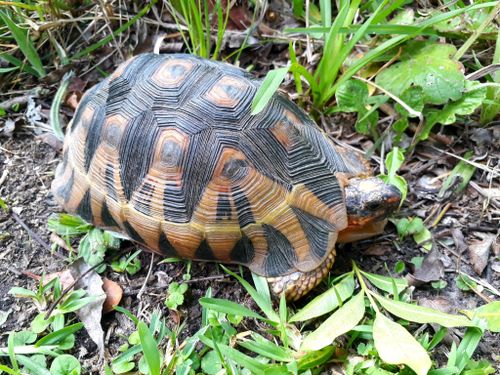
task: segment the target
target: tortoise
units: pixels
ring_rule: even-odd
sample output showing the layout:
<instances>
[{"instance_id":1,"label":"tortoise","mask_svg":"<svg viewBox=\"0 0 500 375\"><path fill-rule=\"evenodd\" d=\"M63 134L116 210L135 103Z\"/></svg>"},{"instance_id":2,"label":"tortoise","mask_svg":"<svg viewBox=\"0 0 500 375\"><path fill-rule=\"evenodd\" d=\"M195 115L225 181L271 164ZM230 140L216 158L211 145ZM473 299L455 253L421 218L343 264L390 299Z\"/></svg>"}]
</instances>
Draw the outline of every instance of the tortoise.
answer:
<instances>
[{"instance_id":1,"label":"tortoise","mask_svg":"<svg viewBox=\"0 0 500 375\"><path fill-rule=\"evenodd\" d=\"M285 292L287 299L296 300L316 286L330 270L335 258L335 243L363 239L383 232L388 216L399 204L401 197L399 190L373 176L368 163L358 152L336 146L306 113L281 93L276 93L261 113L252 116L251 103L261 82L246 71L228 64L184 54L165 55L146 53L134 57L121 64L110 76L88 90L82 98L66 131L61 162L56 171L51 191L65 211L76 214L97 227L119 232L147 249L165 256L245 265L252 271L267 278L275 295Z\"/></svg>"}]
</instances>

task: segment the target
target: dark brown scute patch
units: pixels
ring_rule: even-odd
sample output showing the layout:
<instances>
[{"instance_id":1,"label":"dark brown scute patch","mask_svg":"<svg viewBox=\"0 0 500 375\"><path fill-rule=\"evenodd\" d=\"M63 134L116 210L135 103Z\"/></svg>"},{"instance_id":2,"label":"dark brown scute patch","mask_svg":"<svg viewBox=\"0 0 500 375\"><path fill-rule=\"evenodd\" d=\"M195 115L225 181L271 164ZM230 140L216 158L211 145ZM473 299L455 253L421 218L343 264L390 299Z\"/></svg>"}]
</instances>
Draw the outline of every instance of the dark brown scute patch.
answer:
<instances>
[{"instance_id":1,"label":"dark brown scute patch","mask_svg":"<svg viewBox=\"0 0 500 375\"><path fill-rule=\"evenodd\" d=\"M185 223L189 222L190 218L190 214L188 214L186 203L185 190L184 186L178 186L174 183L167 183L164 190L163 197L163 215L165 220L174 222L179 223Z\"/></svg>"},{"instance_id":2,"label":"dark brown scute patch","mask_svg":"<svg viewBox=\"0 0 500 375\"><path fill-rule=\"evenodd\" d=\"M119 226L114 219L111 214L107 205L105 201L104 200L102 207L101 215L101 219L106 227L119 227Z\"/></svg>"},{"instance_id":3,"label":"dark brown scute patch","mask_svg":"<svg viewBox=\"0 0 500 375\"><path fill-rule=\"evenodd\" d=\"M71 175L67 182L63 185L57 190L57 194L65 200L63 201L67 204L70 199L71 195L71 191L74 183L74 170L72 170Z\"/></svg>"},{"instance_id":4,"label":"dark brown scute patch","mask_svg":"<svg viewBox=\"0 0 500 375\"><path fill-rule=\"evenodd\" d=\"M328 240L330 233L336 230L334 226L319 218L313 216L297 208L293 208L293 210L298 219L305 234L308 240L311 251L318 259L322 259L330 249L328 247Z\"/></svg>"},{"instance_id":5,"label":"dark brown scute patch","mask_svg":"<svg viewBox=\"0 0 500 375\"><path fill-rule=\"evenodd\" d=\"M263 223L262 227L264 230L268 246L268 255L265 261L265 265L266 275L273 277L288 274L297 261L297 256L289 240L278 230L272 226Z\"/></svg>"},{"instance_id":6,"label":"dark brown scute patch","mask_svg":"<svg viewBox=\"0 0 500 375\"><path fill-rule=\"evenodd\" d=\"M320 200L328 207L334 207L343 204L343 194L341 190L340 186L338 182L334 176L326 175L319 177L312 180L305 181L305 187L309 190Z\"/></svg>"},{"instance_id":7,"label":"dark brown scute patch","mask_svg":"<svg viewBox=\"0 0 500 375\"><path fill-rule=\"evenodd\" d=\"M231 218L232 211L230 202L227 196L222 194L220 194L218 198L217 204L216 219L216 220L220 221Z\"/></svg>"},{"instance_id":8,"label":"dark brown scute patch","mask_svg":"<svg viewBox=\"0 0 500 375\"><path fill-rule=\"evenodd\" d=\"M241 229L242 228L250 224L255 223L255 220L252 212L252 208L248 199L243 191L238 185L233 188L233 192L232 196L236 209L238 217L238 221Z\"/></svg>"},{"instance_id":9,"label":"dark brown scute patch","mask_svg":"<svg viewBox=\"0 0 500 375\"><path fill-rule=\"evenodd\" d=\"M159 242L159 249L162 253L164 255L168 257L177 257L178 255L175 249L171 244L165 235L162 230L160 235Z\"/></svg>"},{"instance_id":10,"label":"dark brown scute patch","mask_svg":"<svg viewBox=\"0 0 500 375\"><path fill-rule=\"evenodd\" d=\"M130 224L126 221L123 224L127 232L131 239L139 243L144 244L145 244L145 242L142 238Z\"/></svg>"},{"instance_id":11,"label":"dark brown scute patch","mask_svg":"<svg viewBox=\"0 0 500 375\"><path fill-rule=\"evenodd\" d=\"M134 191L141 183L148 171L152 156L152 145L154 145L158 130L158 127L155 119L153 113L149 111L145 111L131 121L125 130L119 151L120 165L120 175L126 199L129 201Z\"/></svg>"},{"instance_id":12,"label":"dark brown scute patch","mask_svg":"<svg viewBox=\"0 0 500 375\"><path fill-rule=\"evenodd\" d=\"M92 223L91 199L90 190L87 190L85 193L76 210L76 213L86 221L90 223Z\"/></svg>"},{"instance_id":13,"label":"dark brown scute patch","mask_svg":"<svg viewBox=\"0 0 500 375\"><path fill-rule=\"evenodd\" d=\"M200 245L195 254L195 258L201 260L205 260L209 261L216 260L216 258L212 250L208 244L206 240L203 240Z\"/></svg>"},{"instance_id":14,"label":"dark brown scute patch","mask_svg":"<svg viewBox=\"0 0 500 375\"><path fill-rule=\"evenodd\" d=\"M242 238L237 242L230 255L231 259L237 263L250 264L254 258L255 252L253 245L250 239L246 235L242 234Z\"/></svg>"},{"instance_id":15,"label":"dark brown scute patch","mask_svg":"<svg viewBox=\"0 0 500 375\"><path fill-rule=\"evenodd\" d=\"M151 210L151 198L154 192L154 186L148 182L144 182L137 192L140 194L141 200L135 200L133 205L136 210L142 213L147 216L150 216Z\"/></svg>"},{"instance_id":16,"label":"dark brown scute patch","mask_svg":"<svg viewBox=\"0 0 500 375\"><path fill-rule=\"evenodd\" d=\"M96 113L94 113L92 120L92 124L88 131L87 136L85 148L85 154L84 167L86 172L88 172L92 159L99 144L101 132L104 121L105 107L99 107Z\"/></svg>"},{"instance_id":17,"label":"dark brown scute patch","mask_svg":"<svg viewBox=\"0 0 500 375\"><path fill-rule=\"evenodd\" d=\"M105 170L105 175L106 189L109 196L110 197L117 202L118 202L118 197L115 185L114 176L114 166L111 164L107 164Z\"/></svg>"}]
</instances>

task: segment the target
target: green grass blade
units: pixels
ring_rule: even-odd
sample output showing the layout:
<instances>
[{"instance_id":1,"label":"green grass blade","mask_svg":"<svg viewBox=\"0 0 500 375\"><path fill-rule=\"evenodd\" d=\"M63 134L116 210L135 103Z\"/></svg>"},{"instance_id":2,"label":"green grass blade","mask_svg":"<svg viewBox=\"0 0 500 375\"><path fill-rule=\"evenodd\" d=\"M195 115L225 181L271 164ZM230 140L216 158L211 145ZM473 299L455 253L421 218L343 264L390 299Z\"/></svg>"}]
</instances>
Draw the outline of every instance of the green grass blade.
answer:
<instances>
[{"instance_id":1,"label":"green grass blade","mask_svg":"<svg viewBox=\"0 0 500 375\"><path fill-rule=\"evenodd\" d=\"M322 23L325 29L325 31L323 31L323 38L326 40L328 34L327 34L331 26L332 21L331 12L331 1L329 0L320 0L320 8Z\"/></svg>"},{"instance_id":2,"label":"green grass blade","mask_svg":"<svg viewBox=\"0 0 500 375\"><path fill-rule=\"evenodd\" d=\"M318 84L318 91L313 91L313 97L321 100L322 95L326 88L334 82L338 73L338 72L331 68L331 62L337 58L340 50L341 50L344 40L344 36L339 33L341 26L343 26L347 19L349 9L346 3L340 10L331 27L326 40L323 55L314 74L314 79Z\"/></svg>"},{"instance_id":3,"label":"green grass blade","mask_svg":"<svg viewBox=\"0 0 500 375\"><path fill-rule=\"evenodd\" d=\"M294 79L296 87L297 93L298 93L300 97L303 93L303 91L301 77L300 73L296 72L292 72ZM290 58L292 65L297 64L298 64L294 47L294 43L290 42L289 45L289 52Z\"/></svg>"},{"instance_id":4,"label":"green grass blade","mask_svg":"<svg viewBox=\"0 0 500 375\"><path fill-rule=\"evenodd\" d=\"M160 375L160 354L155 340L147 325L144 322L140 321L137 325L140 340L143 352L151 375Z\"/></svg>"},{"instance_id":5,"label":"green grass blade","mask_svg":"<svg viewBox=\"0 0 500 375\"><path fill-rule=\"evenodd\" d=\"M386 21L387 17L395 10L401 7L406 1L407 0L394 0L396 1L391 1L388 6L384 9L381 10L376 16L373 21L373 23L379 23L383 21Z\"/></svg>"},{"instance_id":6,"label":"green grass blade","mask_svg":"<svg viewBox=\"0 0 500 375\"><path fill-rule=\"evenodd\" d=\"M14 370L4 365L1 365L0 363L0 371L6 372L7 374L12 375L16 375L19 373Z\"/></svg>"},{"instance_id":7,"label":"green grass blade","mask_svg":"<svg viewBox=\"0 0 500 375\"><path fill-rule=\"evenodd\" d=\"M387 4L388 0L384 0L363 25L359 28L346 45L343 45L335 59L333 60L333 64L329 64L332 71L339 71L343 63L351 52L356 44L360 39L366 35L366 31L375 18L380 12L384 7ZM329 92L328 95L324 95L322 89L322 99L319 103L320 106L322 106L331 99L332 96ZM323 86L324 90L327 87Z\"/></svg>"},{"instance_id":8,"label":"green grass blade","mask_svg":"<svg viewBox=\"0 0 500 375\"><path fill-rule=\"evenodd\" d=\"M269 71L264 79L255 96L252 102L251 110L252 109L251 115L255 115L262 111L265 108L269 101L277 90L284 79L290 67L285 67Z\"/></svg>"},{"instance_id":9,"label":"green grass blade","mask_svg":"<svg viewBox=\"0 0 500 375\"><path fill-rule=\"evenodd\" d=\"M63 341L66 337L80 330L84 326L83 323L75 323L57 331L51 333L45 336L39 340L35 343L35 347L39 347L49 345L56 345Z\"/></svg>"},{"instance_id":10,"label":"green grass blade","mask_svg":"<svg viewBox=\"0 0 500 375\"><path fill-rule=\"evenodd\" d=\"M93 44L90 46L72 56L69 60L76 60L80 58L89 54L95 50L103 46L113 40L113 38L120 34L131 26L146 14L150 11L151 8L155 5L158 0L151 0L146 6L139 11L136 15L126 22L112 33L112 34L107 36L98 42Z\"/></svg>"},{"instance_id":11,"label":"green grass blade","mask_svg":"<svg viewBox=\"0 0 500 375\"><path fill-rule=\"evenodd\" d=\"M213 298L202 297L198 302L204 307L218 312L245 317L251 317L262 320L266 320L265 318L251 310L237 303L228 300Z\"/></svg>"},{"instance_id":12,"label":"green grass blade","mask_svg":"<svg viewBox=\"0 0 500 375\"><path fill-rule=\"evenodd\" d=\"M252 333L253 340L247 340L239 341L238 344L246 349L254 352L258 354L277 361L286 362L293 360L291 353L283 347L277 345L271 341L256 333Z\"/></svg>"},{"instance_id":13,"label":"green grass blade","mask_svg":"<svg viewBox=\"0 0 500 375\"><path fill-rule=\"evenodd\" d=\"M8 337L8 354L14 371L19 372L19 367L16 359L14 343L14 337L15 333L11 332Z\"/></svg>"},{"instance_id":14,"label":"green grass blade","mask_svg":"<svg viewBox=\"0 0 500 375\"><path fill-rule=\"evenodd\" d=\"M20 49L24 55L28 60L32 67L36 72L38 77L41 78L46 75L44 67L38 54L29 36L29 31L19 27L11 18L7 13L0 10L0 17L5 24L8 28L19 46Z\"/></svg>"},{"instance_id":15,"label":"green grass blade","mask_svg":"<svg viewBox=\"0 0 500 375\"><path fill-rule=\"evenodd\" d=\"M241 277L235 273L223 266L221 266L224 270L226 272L237 279L243 286L251 296L269 320L275 323L279 323L280 320L278 314L274 311L271 303L265 298L254 288L245 280Z\"/></svg>"},{"instance_id":16,"label":"green grass blade","mask_svg":"<svg viewBox=\"0 0 500 375\"><path fill-rule=\"evenodd\" d=\"M60 122L59 113L60 106L68 88L71 77L75 74L71 71L64 75L60 86L55 96L50 109L50 117L52 130L55 136L60 140L64 140L64 133L61 126Z\"/></svg>"},{"instance_id":17,"label":"green grass blade","mask_svg":"<svg viewBox=\"0 0 500 375\"><path fill-rule=\"evenodd\" d=\"M440 35L436 30L421 30L421 27L410 25L384 24L374 24L373 20L371 25L367 27L366 34L385 35L405 35L419 33L422 35ZM328 29L321 27L311 27L307 28L303 27L301 28L289 28L284 30L285 33L297 33L313 35L327 31ZM342 27L339 29L339 33L343 33L352 34L357 32L364 25L350 25L352 26Z\"/></svg>"}]
</instances>

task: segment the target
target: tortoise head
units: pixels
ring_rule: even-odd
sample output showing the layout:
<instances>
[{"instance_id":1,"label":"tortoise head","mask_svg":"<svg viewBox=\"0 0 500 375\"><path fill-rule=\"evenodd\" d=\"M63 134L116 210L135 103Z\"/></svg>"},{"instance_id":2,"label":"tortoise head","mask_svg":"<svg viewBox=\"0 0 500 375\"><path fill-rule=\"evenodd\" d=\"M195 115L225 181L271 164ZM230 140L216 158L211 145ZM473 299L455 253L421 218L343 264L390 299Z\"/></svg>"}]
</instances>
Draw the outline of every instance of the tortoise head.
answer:
<instances>
[{"instance_id":1,"label":"tortoise head","mask_svg":"<svg viewBox=\"0 0 500 375\"><path fill-rule=\"evenodd\" d=\"M389 215L398 208L402 197L401 193L395 186L387 184L377 177L371 177L367 178L351 178L345 189L345 198L348 220L348 227L339 233L339 242L349 242L359 240L379 234L383 231Z\"/></svg>"}]
</instances>

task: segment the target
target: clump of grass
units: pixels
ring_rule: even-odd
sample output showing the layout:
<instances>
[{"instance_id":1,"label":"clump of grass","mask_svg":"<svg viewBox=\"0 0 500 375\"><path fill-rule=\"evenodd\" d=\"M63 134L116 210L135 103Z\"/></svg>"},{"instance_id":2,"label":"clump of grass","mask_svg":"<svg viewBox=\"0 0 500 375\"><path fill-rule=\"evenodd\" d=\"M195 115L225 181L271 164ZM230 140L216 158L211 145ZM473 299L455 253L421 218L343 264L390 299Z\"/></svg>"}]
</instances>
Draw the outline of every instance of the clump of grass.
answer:
<instances>
[{"instance_id":1,"label":"clump of grass","mask_svg":"<svg viewBox=\"0 0 500 375\"><path fill-rule=\"evenodd\" d=\"M226 2L225 9L221 0L217 0L213 2L206 0L189 0L185 1L179 0L175 0L168 4L171 13L178 26L182 38L189 53L197 55L206 58L218 59L222 44L224 34L227 28L229 17L231 2ZM216 18L216 36L212 39L212 25ZM184 29L187 28L187 33Z\"/></svg>"}]
</instances>

